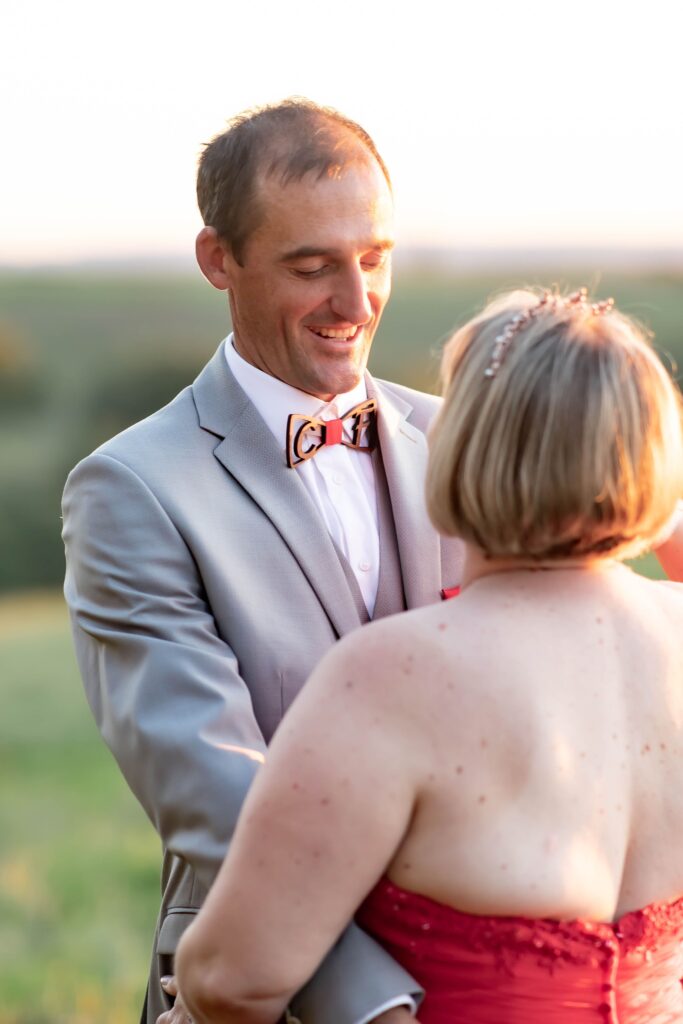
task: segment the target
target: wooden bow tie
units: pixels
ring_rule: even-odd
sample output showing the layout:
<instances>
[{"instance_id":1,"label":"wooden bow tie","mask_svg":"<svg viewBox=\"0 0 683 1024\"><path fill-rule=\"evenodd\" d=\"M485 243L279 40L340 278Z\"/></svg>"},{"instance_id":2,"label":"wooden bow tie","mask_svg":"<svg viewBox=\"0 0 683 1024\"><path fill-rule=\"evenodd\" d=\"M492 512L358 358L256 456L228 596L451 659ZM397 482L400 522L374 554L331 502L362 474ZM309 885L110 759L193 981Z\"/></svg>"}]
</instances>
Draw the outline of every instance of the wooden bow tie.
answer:
<instances>
[{"instance_id":1,"label":"wooden bow tie","mask_svg":"<svg viewBox=\"0 0 683 1024\"><path fill-rule=\"evenodd\" d=\"M368 399L349 410L342 418L326 421L298 414L290 414L288 418L287 431L287 463L289 468L296 468L304 462L314 457L321 448L337 444L341 444L359 451L371 452L376 446L376 412L377 404L374 399ZM351 432L351 439L344 436L344 425L350 422Z\"/></svg>"}]
</instances>

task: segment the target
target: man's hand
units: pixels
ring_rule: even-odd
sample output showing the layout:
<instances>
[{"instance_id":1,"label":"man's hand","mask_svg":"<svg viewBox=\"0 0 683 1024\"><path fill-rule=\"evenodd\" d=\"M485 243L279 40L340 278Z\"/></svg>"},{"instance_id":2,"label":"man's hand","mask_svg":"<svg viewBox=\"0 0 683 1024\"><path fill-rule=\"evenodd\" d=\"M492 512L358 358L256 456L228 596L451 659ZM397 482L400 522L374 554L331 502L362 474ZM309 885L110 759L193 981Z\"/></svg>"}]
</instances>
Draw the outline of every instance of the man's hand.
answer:
<instances>
[{"instance_id":1,"label":"man's hand","mask_svg":"<svg viewBox=\"0 0 683 1024\"><path fill-rule=\"evenodd\" d=\"M401 1006L390 1009L378 1017L373 1019L372 1024L420 1024L407 1007Z\"/></svg>"},{"instance_id":2,"label":"man's hand","mask_svg":"<svg viewBox=\"0 0 683 1024\"><path fill-rule=\"evenodd\" d=\"M162 978L161 983L162 987L167 994L175 998L175 1003L172 1009L161 1014L157 1019L156 1024L190 1024L191 1020L180 995L179 996L175 976L170 976ZM397 1018L396 1024L401 1024Z\"/></svg>"}]
</instances>

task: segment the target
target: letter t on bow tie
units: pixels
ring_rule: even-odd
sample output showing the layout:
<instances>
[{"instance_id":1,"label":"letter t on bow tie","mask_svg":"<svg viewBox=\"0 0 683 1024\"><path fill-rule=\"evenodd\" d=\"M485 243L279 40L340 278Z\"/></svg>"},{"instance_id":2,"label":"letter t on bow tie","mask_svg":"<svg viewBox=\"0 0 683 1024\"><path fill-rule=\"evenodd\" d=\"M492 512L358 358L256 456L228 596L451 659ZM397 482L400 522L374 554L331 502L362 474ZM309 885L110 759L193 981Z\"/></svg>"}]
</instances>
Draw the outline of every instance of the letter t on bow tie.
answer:
<instances>
[{"instance_id":1,"label":"letter t on bow tie","mask_svg":"<svg viewBox=\"0 0 683 1024\"><path fill-rule=\"evenodd\" d=\"M376 447L376 412L377 404L374 399L369 399L352 408L340 419L326 421L298 414L289 414L287 428L287 463L289 468L296 468L304 462L314 457L321 448L336 444L341 444L359 451L370 452ZM348 422L351 429L350 439L344 435L344 425Z\"/></svg>"}]
</instances>

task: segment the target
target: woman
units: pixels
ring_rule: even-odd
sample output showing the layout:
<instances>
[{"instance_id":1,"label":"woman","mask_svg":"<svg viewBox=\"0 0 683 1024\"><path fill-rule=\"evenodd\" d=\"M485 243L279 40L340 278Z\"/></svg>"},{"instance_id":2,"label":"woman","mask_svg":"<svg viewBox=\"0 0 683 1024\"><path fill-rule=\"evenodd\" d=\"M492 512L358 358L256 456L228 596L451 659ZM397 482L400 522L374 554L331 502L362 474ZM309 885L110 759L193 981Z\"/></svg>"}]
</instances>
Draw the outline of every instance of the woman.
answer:
<instances>
[{"instance_id":1,"label":"woman","mask_svg":"<svg viewBox=\"0 0 683 1024\"><path fill-rule=\"evenodd\" d=\"M644 580L618 563L660 538L683 490L683 444L679 395L639 330L608 303L591 304L582 290L570 297L519 291L503 297L454 335L444 354L445 401L433 430L427 489L431 517L441 531L463 538L468 552L462 594L454 600L378 622L341 641L323 661L280 728L243 811L230 853L202 912L181 943L178 965L180 988L197 1023L270 1024L278 1020L291 994L303 985L353 914L423 984L427 994L418 1016L422 1024L659 1022L683 1020L683 786L683 587Z\"/></svg>"}]
</instances>

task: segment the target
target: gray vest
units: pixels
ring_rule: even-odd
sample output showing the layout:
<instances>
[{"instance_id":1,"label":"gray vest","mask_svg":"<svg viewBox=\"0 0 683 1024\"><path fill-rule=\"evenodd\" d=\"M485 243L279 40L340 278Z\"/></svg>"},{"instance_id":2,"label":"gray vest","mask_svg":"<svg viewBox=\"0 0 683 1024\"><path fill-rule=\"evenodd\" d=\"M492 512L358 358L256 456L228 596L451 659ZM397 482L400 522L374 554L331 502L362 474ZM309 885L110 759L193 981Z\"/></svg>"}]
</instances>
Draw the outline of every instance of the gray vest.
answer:
<instances>
[{"instance_id":1,"label":"gray vest","mask_svg":"<svg viewBox=\"0 0 683 1024\"><path fill-rule=\"evenodd\" d=\"M380 564L377 596L372 618L374 620L406 610L406 603L403 585L396 533L387 482L380 452L378 447L372 455L376 489L379 532ZM345 555L335 546L339 558L356 605L361 622L365 625L370 619L358 583L352 568Z\"/></svg>"}]
</instances>

